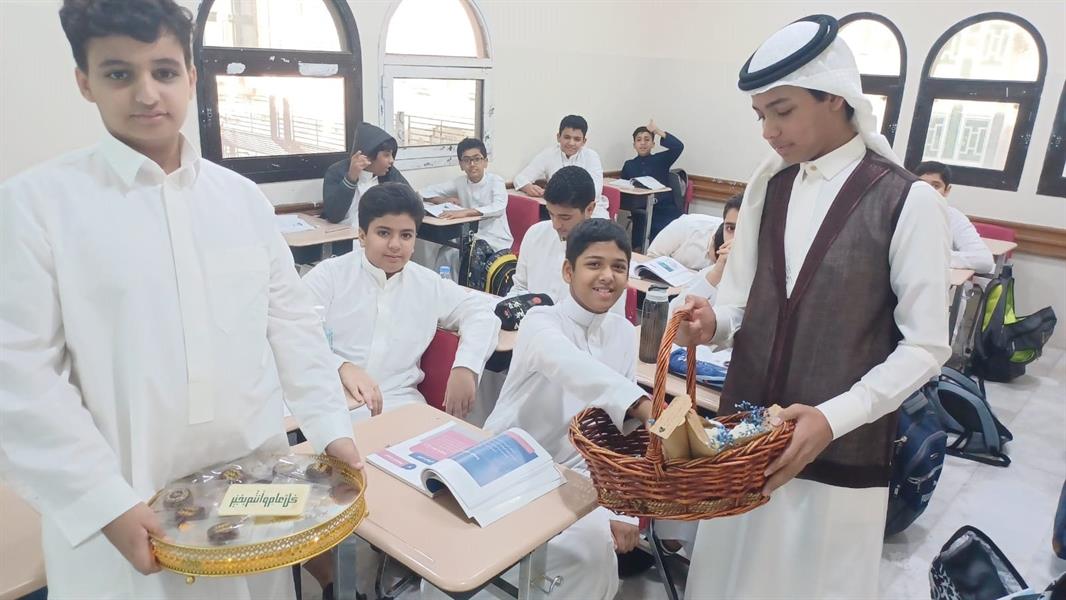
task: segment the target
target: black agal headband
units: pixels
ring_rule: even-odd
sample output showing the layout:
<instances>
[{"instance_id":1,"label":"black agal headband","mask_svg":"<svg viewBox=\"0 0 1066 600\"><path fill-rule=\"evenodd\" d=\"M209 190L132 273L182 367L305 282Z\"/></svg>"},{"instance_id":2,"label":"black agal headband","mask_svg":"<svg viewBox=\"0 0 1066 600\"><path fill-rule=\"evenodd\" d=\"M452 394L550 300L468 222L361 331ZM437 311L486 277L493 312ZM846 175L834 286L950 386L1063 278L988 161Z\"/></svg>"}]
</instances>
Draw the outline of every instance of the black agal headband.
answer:
<instances>
[{"instance_id":1,"label":"black agal headband","mask_svg":"<svg viewBox=\"0 0 1066 600\"><path fill-rule=\"evenodd\" d=\"M839 30L839 24L834 17L822 14L817 14L800 19L794 22L812 22L818 25L819 29L815 36L800 48L785 58L769 66L754 72L748 70L755 53L746 61L739 73L738 87L742 91L750 91L764 87L781 79L794 72L816 58L833 42Z\"/></svg>"}]
</instances>

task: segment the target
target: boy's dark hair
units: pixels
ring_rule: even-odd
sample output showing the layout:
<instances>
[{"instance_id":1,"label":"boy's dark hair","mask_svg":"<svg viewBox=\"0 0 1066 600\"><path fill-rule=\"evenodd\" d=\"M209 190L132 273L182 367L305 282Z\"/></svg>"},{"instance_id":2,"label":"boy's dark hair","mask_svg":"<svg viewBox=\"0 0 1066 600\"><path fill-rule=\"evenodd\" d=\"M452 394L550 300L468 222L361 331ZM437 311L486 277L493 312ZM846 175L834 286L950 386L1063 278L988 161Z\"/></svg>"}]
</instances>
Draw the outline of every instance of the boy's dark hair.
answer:
<instances>
[{"instance_id":1,"label":"boy's dark hair","mask_svg":"<svg viewBox=\"0 0 1066 600\"><path fill-rule=\"evenodd\" d=\"M814 98L820 102L826 100L830 94L821 90L807 89L807 90ZM845 99L845 110L847 118L850 122L854 114L854 109Z\"/></svg>"},{"instance_id":2,"label":"boy's dark hair","mask_svg":"<svg viewBox=\"0 0 1066 600\"><path fill-rule=\"evenodd\" d=\"M464 153L470 150L475 149L480 150L483 156L487 158L488 155L487 150L482 140L475 138L471 138L467 137L460 141L457 146L457 157L461 159Z\"/></svg>"},{"instance_id":3,"label":"boy's dark hair","mask_svg":"<svg viewBox=\"0 0 1066 600\"><path fill-rule=\"evenodd\" d=\"M546 203L584 210L595 201L599 193L596 189L590 174L583 168L575 165L570 165L559 169L549 180L545 188L543 196Z\"/></svg>"},{"instance_id":4,"label":"boy's dark hair","mask_svg":"<svg viewBox=\"0 0 1066 600\"><path fill-rule=\"evenodd\" d=\"M600 242L613 242L625 253L627 261L631 260L632 252L629 236L623 228L610 220L599 218L592 218L584 221L576 226L569 234L567 238L565 254L567 260L573 267L582 253L592 244Z\"/></svg>"},{"instance_id":5,"label":"boy's dark hair","mask_svg":"<svg viewBox=\"0 0 1066 600\"><path fill-rule=\"evenodd\" d=\"M562 134L563 130L568 128L573 129L577 129L582 132L583 136L587 135L588 125L586 119L578 115L567 115L561 120L558 133Z\"/></svg>"},{"instance_id":6,"label":"boy's dark hair","mask_svg":"<svg viewBox=\"0 0 1066 600\"><path fill-rule=\"evenodd\" d=\"M369 233L369 227L372 221L386 215L408 214L415 222L416 229L421 225L425 211L423 202L417 193L407 184L395 182L388 182L371 187L360 199L358 207L358 218L359 228L363 231Z\"/></svg>"},{"instance_id":7,"label":"boy's dark hair","mask_svg":"<svg viewBox=\"0 0 1066 600\"><path fill-rule=\"evenodd\" d=\"M172 34L181 45L187 67L192 65L191 35L193 26L191 11L176 4L174 0L65 0L59 12L62 27L70 44L77 67L83 72L88 72L87 57L87 45L90 39L114 35L131 37L145 43L153 43L165 34Z\"/></svg>"},{"instance_id":8,"label":"boy's dark hair","mask_svg":"<svg viewBox=\"0 0 1066 600\"><path fill-rule=\"evenodd\" d=\"M723 219L731 210L735 210L739 211L742 204L743 197L743 193L738 193L727 200L724 206L723 211Z\"/></svg>"},{"instance_id":9,"label":"boy's dark hair","mask_svg":"<svg viewBox=\"0 0 1066 600\"><path fill-rule=\"evenodd\" d=\"M935 161L927 161L918 165L914 171L914 175L920 176L927 174L934 174L938 175L946 187L951 186L952 172L950 167L943 163Z\"/></svg>"},{"instance_id":10,"label":"boy's dark hair","mask_svg":"<svg viewBox=\"0 0 1066 600\"><path fill-rule=\"evenodd\" d=\"M643 133L647 133L652 136L653 141L654 139L654 134L645 126L640 126L635 129L632 134L634 142L639 134Z\"/></svg>"},{"instance_id":11,"label":"boy's dark hair","mask_svg":"<svg viewBox=\"0 0 1066 600\"><path fill-rule=\"evenodd\" d=\"M384 151L390 151L393 157L396 157L398 149L398 144L396 140L390 137L374 148L369 159L372 161L377 159L379 154Z\"/></svg>"}]
</instances>

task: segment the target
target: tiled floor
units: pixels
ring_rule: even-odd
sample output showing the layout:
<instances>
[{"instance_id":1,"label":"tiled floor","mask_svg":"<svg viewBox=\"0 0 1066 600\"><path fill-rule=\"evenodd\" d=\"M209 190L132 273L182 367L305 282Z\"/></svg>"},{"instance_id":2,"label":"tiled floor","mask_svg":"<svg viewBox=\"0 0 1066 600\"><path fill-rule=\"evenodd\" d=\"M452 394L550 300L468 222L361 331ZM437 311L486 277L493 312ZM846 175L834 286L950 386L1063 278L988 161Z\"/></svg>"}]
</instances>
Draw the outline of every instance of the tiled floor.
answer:
<instances>
[{"instance_id":1,"label":"tiled floor","mask_svg":"<svg viewBox=\"0 0 1066 600\"><path fill-rule=\"evenodd\" d=\"M1005 447L1013 462L1008 468L1001 468L950 457L928 509L910 528L886 541L882 558L880 597L887 600L929 598L928 572L931 561L945 541L962 525L973 525L987 533L1007 556L1031 586L1042 588L1066 568L1066 562L1055 558L1050 545L1052 520L1066 475L1066 351L1048 348L1043 357L1030 366L1026 375L1009 384L987 383L989 400L997 417L1011 430L1016 439ZM666 597L654 571L623 581L617 599L630 600ZM305 583L305 599L317 600L319 593L314 583ZM401 596L402 600L419 598L415 591Z\"/></svg>"}]
</instances>

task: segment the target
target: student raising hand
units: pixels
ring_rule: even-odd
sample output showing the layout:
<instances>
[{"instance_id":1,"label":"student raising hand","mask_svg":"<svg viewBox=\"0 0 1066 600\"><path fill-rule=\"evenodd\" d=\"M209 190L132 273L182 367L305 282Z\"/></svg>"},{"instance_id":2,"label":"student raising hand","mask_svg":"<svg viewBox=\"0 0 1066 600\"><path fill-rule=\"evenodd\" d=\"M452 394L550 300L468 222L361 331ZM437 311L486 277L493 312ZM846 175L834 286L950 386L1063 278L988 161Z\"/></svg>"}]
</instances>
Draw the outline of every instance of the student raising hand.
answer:
<instances>
[{"instance_id":1,"label":"student raising hand","mask_svg":"<svg viewBox=\"0 0 1066 600\"><path fill-rule=\"evenodd\" d=\"M454 367L451 372L445 392L444 405L446 413L463 419L470 411L475 400L477 388L477 377L473 371L464 367Z\"/></svg>"},{"instance_id":2,"label":"student raising hand","mask_svg":"<svg viewBox=\"0 0 1066 600\"><path fill-rule=\"evenodd\" d=\"M346 395L350 399L360 403L366 404L372 416L380 413L382 409L382 395L378 385L365 370L349 362L345 362L339 369L340 376Z\"/></svg>"},{"instance_id":3,"label":"student raising hand","mask_svg":"<svg viewBox=\"0 0 1066 600\"><path fill-rule=\"evenodd\" d=\"M352 156L347 174L347 179L351 182L357 182L361 174L371 163L371 162L360 150Z\"/></svg>"}]
</instances>

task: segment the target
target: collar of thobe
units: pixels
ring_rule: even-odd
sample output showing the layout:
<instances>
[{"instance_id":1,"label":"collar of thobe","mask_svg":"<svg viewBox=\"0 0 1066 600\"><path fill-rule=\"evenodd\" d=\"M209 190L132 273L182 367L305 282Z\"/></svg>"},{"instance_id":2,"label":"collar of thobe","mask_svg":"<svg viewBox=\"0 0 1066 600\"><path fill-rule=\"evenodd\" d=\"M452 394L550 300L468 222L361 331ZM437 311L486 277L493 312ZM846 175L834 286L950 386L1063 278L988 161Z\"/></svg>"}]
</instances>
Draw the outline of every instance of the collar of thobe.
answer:
<instances>
[{"instance_id":1,"label":"collar of thobe","mask_svg":"<svg viewBox=\"0 0 1066 600\"><path fill-rule=\"evenodd\" d=\"M133 187L138 175L142 174L143 180L158 185L171 176L180 186L187 186L194 182L199 172L200 153L184 136L180 134L180 168L168 176L158 164L108 133L100 143L101 152L108 164L124 184L129 188Z\"/></svg>"},{"instance_id":2,"label":"collar of thobe","mask_svg":"<svg viewBox=\"0 0 1066 600\"><path fill-rule=\"evenodd\" d=\"M819 178L830 180L834 178L849 165L860 159L865 155L866 147L861 137L856 135L848 142L834 150L814 160L801 163L801 167L805 179Z\"/></svg>"},{"instance_id":3,"label":"collar of thobe","mask_svg":"<svg viewBox=\"0 0 1066 600\"><path fill-rule=\"evenodd\" d=\"M558 151L564 163L567 161L577 160L583 149L582 147L572 155L568 157L562 149L561 145L558 145Z\"/></svg>"},{"instance_id":4,"label":"collar of thobe","mask_svg":"<svg viewBox=\"0 0 1066 600\"><path fill-rule=\"evenodd\" d=\"M377 177L376 175L368 170L363 170L360 174L359 179L359 183L365 184L369 184L375 181Z\"/></svg>"},{"instance_id":5,"label":"collar of thobe","mask_svg":"<svg viewBox=\"0 0 1066 600\"><path fill-rule=\"evenodd\" d=\"M597 314L587 310L580 305L569 293L558 305L561 312L569 319L587 331L598 329L605 317L606 313Z\"/></svg>"},{"instance_id":6,"label":"collar of thobe","mask_svg":"<svg viewBox=\"0 0 1066 600\"><path fill-rule=\"evenodd\" d=\"M382 289L386 289L390 286L395 286L403 275L403 270L395 274L390 279L383 270L371 263L368 258L365 251L360 251L360 261L364 272Z\"/></svg>"}]
</instances>

